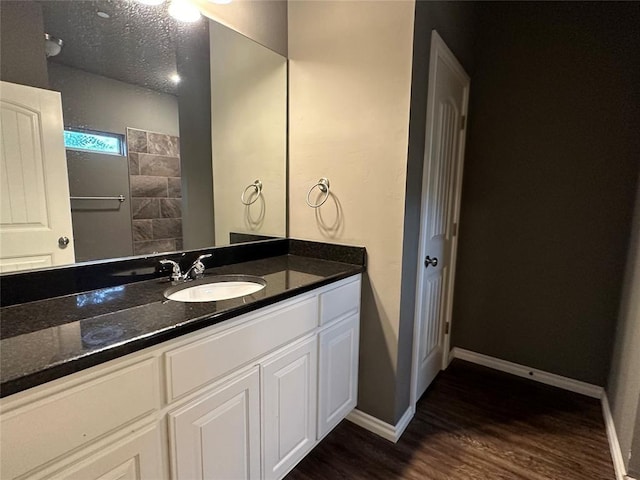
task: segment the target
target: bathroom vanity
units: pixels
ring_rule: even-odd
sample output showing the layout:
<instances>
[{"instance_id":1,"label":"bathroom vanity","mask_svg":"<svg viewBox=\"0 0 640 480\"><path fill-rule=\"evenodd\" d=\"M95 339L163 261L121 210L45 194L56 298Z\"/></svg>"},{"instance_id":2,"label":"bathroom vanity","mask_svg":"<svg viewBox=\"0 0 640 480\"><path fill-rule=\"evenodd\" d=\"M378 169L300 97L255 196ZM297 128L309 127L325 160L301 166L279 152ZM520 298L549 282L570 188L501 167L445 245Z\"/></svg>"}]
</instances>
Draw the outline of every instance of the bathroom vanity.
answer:
<instances>
[{"instance_id":1,"label":"bathroom vanity","mask_svg":"<svg viewBox=\"0 0 640 480\"><path fill-rule=\"evenodd\" d=\"M361 277L362 266L288 254L214 268L213 273L257 274L266 280L266 287L256 294L218 302L184 303L165 300L162 294L169 284L163 278L3 307L2 369L1 432L1 478L148 479L280 479L356 406ZM11 330L27 316L38 316L34 329L11 336Z\"/></svg>"}]
</instances>

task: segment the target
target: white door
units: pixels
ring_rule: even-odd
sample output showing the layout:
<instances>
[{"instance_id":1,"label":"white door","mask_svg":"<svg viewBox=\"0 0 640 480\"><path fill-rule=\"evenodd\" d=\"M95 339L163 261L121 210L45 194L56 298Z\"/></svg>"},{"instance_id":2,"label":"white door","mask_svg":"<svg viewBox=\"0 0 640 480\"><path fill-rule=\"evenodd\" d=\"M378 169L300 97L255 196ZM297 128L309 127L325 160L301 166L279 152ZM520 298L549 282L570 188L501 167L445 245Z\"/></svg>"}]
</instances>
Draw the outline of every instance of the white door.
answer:
<instances>
[{"instance_id":1,"label":"white door","mask_svg":"<svg viewBox=\"0 0 640 480\"><path fill-rule=\"evenodd\" d=\"M259 389L259 367L256 366L206 395L169 414L173 446L172 450L174 474L175 479L241 480L260 479L260 412Z\"/></svg>"},{"instance_id":2,"label":"white door","mask_svg":"<svg viewBox=\"0 0 640 480\"><path fill-rule=\"evenodd\" d=\"M355 314L319 333L319 364L318 441L327 434L349 413L355 408L357 400L359 334L359 315Z\"/></svg>"},{"instance_id":3,"label":"white door","mask_svg":"<svg viewBox=\"0 0 640 480\"><path fill-rule=\"evenodd\" d=\"M295 345L262 366L263 395L263 424L264 480L280 479L303 458L314 445L316 440L316 404L317 368L317 336Z\"/></svg>"},{"instance_id":4,"label":"white door","mask_svg":"<svg viewBox=\"0 0 640 480\"><path fill-rule=\"evenodd\" d=\"M0 272L6 272L73 263L75 259L72 238L72 228L66 158L64 145L61 97L58 92L4 82L0 82L0 254ZM59 243L60 238L69 238L69 244Z\"/></svg>"},{"instance_id":5,"label":"white door","mask_svg":"<svg viewBox=\"0 0 640 480\"><path fill-rule=\"evenodd\" d=\"M446 366L449 347L448 324L450 320L456 245L456 230L459 207L464 151L465 121L468 107L469 77L434 29L431 40L430 65L421 214L420 247L416 301L416 324L414 330L414 403L424 392L439 371Z\"/></svg>"}]
</instances>

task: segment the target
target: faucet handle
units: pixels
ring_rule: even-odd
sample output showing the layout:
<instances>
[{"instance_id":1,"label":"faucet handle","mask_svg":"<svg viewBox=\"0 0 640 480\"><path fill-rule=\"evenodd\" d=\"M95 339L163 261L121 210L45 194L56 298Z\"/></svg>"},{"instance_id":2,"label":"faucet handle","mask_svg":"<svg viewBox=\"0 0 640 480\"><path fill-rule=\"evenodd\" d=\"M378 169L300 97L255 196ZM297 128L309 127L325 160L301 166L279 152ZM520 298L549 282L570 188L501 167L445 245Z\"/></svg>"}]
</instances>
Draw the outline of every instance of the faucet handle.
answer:
<instances>
[{"instance_id":1,"label":"faucet handle","mask_svg":"<svg viewBox=\"0 0 640 480\"><path fill-rule=\"evenodd\" d=\"M179 281L183 279L182 273L179 265L177 262L167 259L163 259L158 262L162 265L171 265L172 267L171 280L174 281Z\"/></svg>"},{"instance_id":2,"label":"faucet handle","mask_svg":"<svg viewBox=\"0 0 640 480\"><path fill-rule=\"evenodd\" d=\"M198 257L194 262L192 266L185 275L191 278L197 278L203 275L205 270L205 266L202 262L203 259L208 258L214 256L211 254L203 254Z\"/></svg>"}]
</instances>

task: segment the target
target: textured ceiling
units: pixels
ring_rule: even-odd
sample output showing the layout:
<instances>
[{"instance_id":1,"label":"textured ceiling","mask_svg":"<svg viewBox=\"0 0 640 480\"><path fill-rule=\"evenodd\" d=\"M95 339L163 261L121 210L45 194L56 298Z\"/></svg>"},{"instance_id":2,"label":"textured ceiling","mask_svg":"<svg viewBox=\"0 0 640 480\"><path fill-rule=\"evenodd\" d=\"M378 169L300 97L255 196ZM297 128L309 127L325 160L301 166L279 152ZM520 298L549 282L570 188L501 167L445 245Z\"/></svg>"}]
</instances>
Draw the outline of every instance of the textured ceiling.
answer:
<instances>
[{"instance_id":1,"label":"textured ceiling","mask_svg":"<svg viewBox=\"0 0 640 480\"><path fill-rule=\"evenodd\" d=\"M176 55L200 57L202 53L193 50L204 49L208 58L208 26L205 18L191 24L186 24L173 20L167 13L167 3L160 6L149 6L140 4L132 0L41 0L46 32L65 41L62 53L48 60L96 74L163 92L175 94L177 89L168 77L177 72ZM107 13L111 18L105 19L97 15L98 11ZM188 51L183 45L190 45Z\"/></svg>"}]
</instances>

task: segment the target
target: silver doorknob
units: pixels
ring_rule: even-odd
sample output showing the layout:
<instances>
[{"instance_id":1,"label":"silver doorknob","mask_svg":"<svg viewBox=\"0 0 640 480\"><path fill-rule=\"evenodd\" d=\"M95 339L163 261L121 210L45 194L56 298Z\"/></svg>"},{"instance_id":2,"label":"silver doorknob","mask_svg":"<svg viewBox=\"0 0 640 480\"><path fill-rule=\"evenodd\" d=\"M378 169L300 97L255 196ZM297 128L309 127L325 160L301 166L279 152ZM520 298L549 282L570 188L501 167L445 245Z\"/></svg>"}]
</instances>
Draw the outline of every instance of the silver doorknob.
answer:
<instances>
[{"instance_id":1,"label":"silver doorknob","mask_svg":"<svg viewBox=\"0 0 640 480\"><path fill-rule=\"evenodd\" d=\"M424 264L425 262L425 267L431 266L436 267L438 263L438 260L435 256L433 259L429 256L426 256L425 259Z\"/></svg>"},{"instance_id":2,"label":"silver doorknob","mask_svg":"<svg viewBox=\"0 0 640 480\"><path fill-rule=\"evenodd\" d=\"M68 237L64 236L63 236L59 238L58 241L59 248L63 249L67 247L69 245L70 241Z\"/></svg>"}]
</instances>

